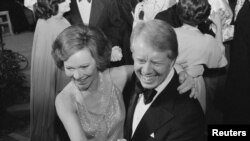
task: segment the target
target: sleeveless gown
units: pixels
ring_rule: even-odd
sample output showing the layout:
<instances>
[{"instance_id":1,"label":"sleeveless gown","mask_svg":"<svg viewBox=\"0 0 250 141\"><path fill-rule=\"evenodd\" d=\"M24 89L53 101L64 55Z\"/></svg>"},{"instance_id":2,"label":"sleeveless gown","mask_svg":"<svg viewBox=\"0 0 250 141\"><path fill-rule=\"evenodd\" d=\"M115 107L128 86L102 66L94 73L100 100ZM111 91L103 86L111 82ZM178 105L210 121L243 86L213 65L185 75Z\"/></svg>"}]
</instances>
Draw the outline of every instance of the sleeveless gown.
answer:
<instances>
[{"instance_id":1,"label":"sleeveless gown","mask_svg":"<svg viewBox=\"0 0 250 141\"><path fill-rule=\"evenodd\" d=\"M62 71L57 68L51 54L52 49L52 45L57 36L62 31L67 27L70 26L69 22L64 18L60 19L56 19L52 17L46 20L42 19L38 19L34 35L32 50L31 69L31 89L30 93L31 131L31 141L55 141L54 123L55 117L55 108L54 103L56 94L69 82Z\"/></svg>"},{"instance_id":2,"label":"sleeveless gown","mask_svg":"<svg viewBox=\"0 0 250 141\"><path fill-rule=\"evenodd\" d=\"M116 86L112 81L110 76L109 71L105 71L99 74L99 80L100 84L98 90L101 94L102 104L103 109L101 109L101 113L97 113L92 110L86 106L83 98L85 94L92 94L88 91L80 92L79 90L74 84L73 82L70 82L63 91L67 90L69 92L73 92L73 98L75 102L76 107L78 116L83 130L88 141L117 141L117 139L123 138L123 131L125 116L125 108L123 100L122 93Z\"/></svg>"}]
</instances>

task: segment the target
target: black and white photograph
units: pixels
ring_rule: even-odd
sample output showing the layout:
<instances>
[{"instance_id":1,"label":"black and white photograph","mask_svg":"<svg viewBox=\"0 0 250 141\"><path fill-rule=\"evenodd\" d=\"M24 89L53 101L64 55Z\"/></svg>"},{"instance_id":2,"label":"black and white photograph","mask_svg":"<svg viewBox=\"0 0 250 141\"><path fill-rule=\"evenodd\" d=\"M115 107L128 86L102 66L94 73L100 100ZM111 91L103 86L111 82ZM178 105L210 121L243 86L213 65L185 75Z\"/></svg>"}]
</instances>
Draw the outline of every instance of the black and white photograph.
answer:
<instances>
[{"instance_id":1,"label":"black and white photograph","mask_svg":"<svg viewBox=\"0 0 250 141\"><path fill-rule=\"evenodd\" d=\"M225 140L229 138L240 141L250 141L250 0L0 0L0 141L157 141L204 141Z\"/></svg>"}]
</instances>

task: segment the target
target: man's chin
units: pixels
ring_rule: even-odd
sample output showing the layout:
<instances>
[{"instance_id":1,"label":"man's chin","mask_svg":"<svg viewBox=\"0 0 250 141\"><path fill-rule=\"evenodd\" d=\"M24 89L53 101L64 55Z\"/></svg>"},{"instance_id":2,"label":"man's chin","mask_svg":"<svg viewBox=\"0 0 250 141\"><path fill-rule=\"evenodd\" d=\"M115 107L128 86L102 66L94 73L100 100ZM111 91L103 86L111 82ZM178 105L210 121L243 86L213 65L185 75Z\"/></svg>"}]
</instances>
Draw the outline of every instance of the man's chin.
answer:
<instances>
[{"instance_id":1,"label":"man's chin","mask_svg":"<svg viewBox=\"0 0 250 141\"><path fill-rule=\"evenodd\" d=\"M154 83L146 83L141 81L141 86L142 84L143 88L148 89L153 89L157 87L157 85L154 81Z\"/></svg>"}]
</instances>

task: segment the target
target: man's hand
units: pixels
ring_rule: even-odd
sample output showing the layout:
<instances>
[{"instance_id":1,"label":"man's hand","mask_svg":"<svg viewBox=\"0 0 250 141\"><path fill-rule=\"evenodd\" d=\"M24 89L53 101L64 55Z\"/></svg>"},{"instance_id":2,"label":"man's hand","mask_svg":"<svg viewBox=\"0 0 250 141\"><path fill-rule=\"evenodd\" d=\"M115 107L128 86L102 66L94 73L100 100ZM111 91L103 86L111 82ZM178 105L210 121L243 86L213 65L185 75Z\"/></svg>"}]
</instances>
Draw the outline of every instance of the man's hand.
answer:
<instances>
[{"instance_id":1,"label":"man's hand","mask_svg":"<svg viewBox=\"0 0 250 141\"><path fill-rule=\"evenodd\" d=\"M198 94L197 88L195 86L195 81L193 77L188 74L184 71L183 71L179 73L179 80L181 84L177 89L178 90L180 94L182 94L190 90L191 90L191 92L189 96L191 99L192 97L196 99Z\"/></svg>"},{"instance_id":2,"label":"man's hand","mask_svg":"<svg viewBox=\"0 0 250 141\"><path fill-rule=\"evenodd\" d=\"M113 48L112 46L111 59L112 62L120 61L122 58L123 57L121 48L118 46L114 46Z\"/></svg>"}]
</instances>

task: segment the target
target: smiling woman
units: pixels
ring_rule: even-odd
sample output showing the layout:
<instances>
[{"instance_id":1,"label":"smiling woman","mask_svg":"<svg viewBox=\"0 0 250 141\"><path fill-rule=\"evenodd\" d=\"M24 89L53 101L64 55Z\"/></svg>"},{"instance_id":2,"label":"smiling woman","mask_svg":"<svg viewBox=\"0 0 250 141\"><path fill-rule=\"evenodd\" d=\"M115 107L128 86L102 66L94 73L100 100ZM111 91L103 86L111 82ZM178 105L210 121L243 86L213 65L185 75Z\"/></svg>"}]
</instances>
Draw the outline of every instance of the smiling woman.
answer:
<instances>
[{"instance_id":1,"label":"smiling woman","mask_svg":"<svg viewBox=\"0 0 250 141\"><path fill-rule=\"evenodd\" d=\"M100 140L107 141L115 141L118 139L123 137L123 127L125 116L125 109L122 95L122 91L128 78L131 74L133 70L131 66L125 66L109 69L107 68L110 62L111 50L111 44L103 33L103 32L96 28L83 26L72 26L64 30L57 38L53 46L52 54L58 67L64 69L67 76L71 78L71 82L57 95L55 104L56 106L57 113L63 124L71 140L72 141Z\"/></svg>"}]
</instances>

